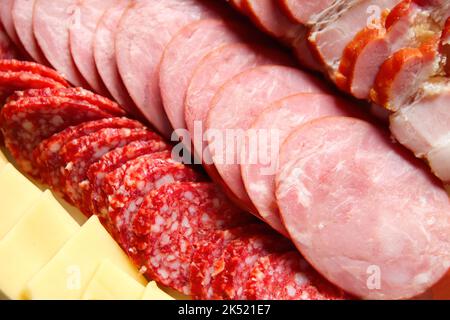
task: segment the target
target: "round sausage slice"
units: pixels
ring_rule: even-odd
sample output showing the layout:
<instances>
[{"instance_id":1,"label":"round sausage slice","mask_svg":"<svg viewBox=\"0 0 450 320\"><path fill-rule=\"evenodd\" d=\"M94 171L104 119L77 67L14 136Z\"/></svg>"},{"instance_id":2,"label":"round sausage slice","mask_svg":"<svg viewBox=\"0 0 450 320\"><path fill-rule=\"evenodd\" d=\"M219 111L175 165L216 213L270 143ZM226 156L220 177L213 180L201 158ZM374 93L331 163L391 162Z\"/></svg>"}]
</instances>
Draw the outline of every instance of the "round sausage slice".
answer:
<instances>
[{"instance_id":1,"label":"round sausage slice","mask_svg":"<svg viewBox=\"0 0 450 320\"><path fill-rule=\"evenodd\" d=\"M205 55L220 46L229 43L240 42L244 39L246 25L242 24L238 24L226 23L218 19L206 19L190 24L177 33L167 46L161 61L159 73L159 81L164 108L172 126L175 129L185 129L186 127L184 116L184 104L186 96L187 87L196 67Z\"/></svg>"},{"instance_id":2,"label":"round sausage slice","mask_svg":"<svg viewBox=\"0 0 450 320\"><path fill-rule=\"evenodd\" d=\"M163 108L158 83L158 66L165 48L175 33L191 22L208 17L214 17L216 13L207 6L205 1L187 0L166 0L164 1L143 1L137 2L130 6L121 19L116 34L116 56L118 68L123 81L130 95L140 110L156 129L167 137L171 136L172 130Z\"/></svg>"},{"instance_id":3,"label":"round sausage slice","mask_svg":"<svg viewBox=\"0 0 450 320\"><path fill-rule=\"evenodd\" d=\"M205 147L202 137L199 139L195 139L197 130L203 131L210 105L215 93L229 80L240 73L248 69L261 65L278 63L284 65L291 64L290 58L276 50L269 49L262 46L255 45L251 45L247 43L236 43L222 46L211 52L200 62L194 72L187 90L185 102L185 117L186 125L191 135L195 152L203 158L203 154Z\"/></svg>"},{"instance_id":4,"label":"round sausage slice","mask_svg":"<svg viewBox=\"0 0 450 320\"><path fill-rule=\"evenodd\" d=\"M130 6L130 2L127 0L123 0L105 12L98 25L96 30L94 44L94 57L96 66L100 76L107 89L113 98L131 114L136 116L140 115L136 106L128 94L117 69L117 65L115 55L115 35L120 19L128 6Z\"/></svg>"},{"instance_id":5,"label":"round sausage slice","mask_svg":"<svg viewBox=\"0 0 450 320\"><path fill-rule=\"evenodd\" d=\"M257 209L260 216L274 229L287 236L287 232L281 221L275 198L275 176L280 145L293 129L312 120L326 116L334 116L349 115L350 111L349 103L334 96L321 94L298 94L276 102L262 113L249 129L248 133L260 135L269 134L271 139L260 139L252 144L250 139L245 139L243 146L241 172L246 191ZM258 154L268 158L266 159L251 159L254 154Z\"/></svg>"},{"instance_id":6,"label":"round sausage slice","mask_svg":"<svg viewBox=\"0 0 450 320\"><path fill-rule=\"evenodd\" d=\"M73 59L78 69L83 77L96 92L106 96L107 91L102 81L96 68L94 57L94 48L95 30L103 14L108 8L113 7L120 1L118 0L82 0L77 7L78 13L78 23L72 25L69 31L70 37L70 48Z\"/></svg>"},{"instance_id":7,"label":"round sausage slice","mask_svg":"<svg viewBox=\"0 0 450 320\"><path fill-rule=\"evenodd\" d=\"M317 79L297 69L289 67L271 65L257 67L246 71L233 78L224 85L215 96L211 105L206 125L207 132L208 148L211 153L214 164L222 178L240 202L241 206L253 212L255 211L247 194L241 177L239 164L242 139L245 132L263 110L273 102L296 93L305 93L312 92L323 93L327 91L321 82Z\"/></svg>"},{"instance_id":8,"label":"round sausage slice","mask_svg":"<svg viewBox=\"0 0 450 320\"><path fill-rule=\"evenodd\" d=\"M48 63L37 43L33 33L33 12L35 0L14 0L12 11L12 18L15 30L20 41L24 49L25 49L32 59L39 63L44 64L48 64Z\"/></svg>"},{"instance_id":9,"label":"round sausage slice","mask_svg":"<svg viewBox=\"0 0 450 320\"><path fill-rule=\"evenodd\" d=\"M310 263L326 278L346 291L365 299L405 299L421 294L439 280L448 270L450 259L450 206L448 196L440 184L428 173L423 164L390 140L389 135L367 122L351 118L328 117L308 123L291 134L282 147L280 155L280 170L277 176L277 198L282 217L294 243Z\"/></svg>"},{"instance_id":10,"label":"round sausage slice","mask_svg":"<svg viewBox=\"0 0 450 320\"><path fill-rule=\"evenodd\" d=\"M69 30L73 23L77 23L77 0L60 0L56 2L52 0L36 0L34 7L33 24L34 34L39 45L46 58L55 69L62 73L69 82L75 86L88 87L85 81L77 69L70 52L69 34Z\"/></svg>"}]
</instances>

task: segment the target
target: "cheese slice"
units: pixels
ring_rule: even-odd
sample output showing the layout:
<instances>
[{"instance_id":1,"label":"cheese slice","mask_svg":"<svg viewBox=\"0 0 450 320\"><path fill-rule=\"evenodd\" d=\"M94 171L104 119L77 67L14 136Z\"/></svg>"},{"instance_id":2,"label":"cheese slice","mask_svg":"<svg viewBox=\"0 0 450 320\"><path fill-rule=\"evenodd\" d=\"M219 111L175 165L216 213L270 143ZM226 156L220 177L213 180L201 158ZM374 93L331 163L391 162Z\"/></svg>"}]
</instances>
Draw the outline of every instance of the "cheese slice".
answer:
<instances>
[{"instance_id":1,"label":"cheese slice","mask_svg":"<svg viewBox=\"0 0 450 320\"><path fill-rule=\"evenodd\" d=\"M142 300L175 300L174 298L159 288L156 282L153 281L148 284L142 297Z\"/></svg>"},{"instance_id":2,"label":"cheese slice","mask_svg":"<svg viewBox=\"0 0 450 320\"><path fill-rule=\"evenodd\" d=\"M62 300L71 299L80 299L88 284L101 262L106 259L110 260L114 264L139 282L144 285L147 283L145 279L137 270L125 254L118 245L103 227L96 216L93 216L85 223L77 234L66 243L63 247L43 269L28 283L26 291L26 297L30 299L58 299Z\"/></svg>"},{"instance_id":3,"label":"cheese slice","mask_svg":"<svg viewBox=\"0 0 450 320\"><path fill-rule=\"evenodd\" d=\"M67 240L68 240L81 228L79 226L53 196L50 191L45 191L39 199L7 234L0 242L0 290L4 292L10 299L24 299L23 290L30 279L54 256Z\"/></svg>"},{"instance_id":4,"label":"cheese slice","mask_svg":"<svg viewBox=\"0 0 450 320\"><path fill-rule=\"evenodd\" d=\"M6 164L10 163L9 162L3 152L0 149L0 171Z\"/></svg>"},{"instance_id":5,"label":"cheese slice","mask_svg":"<svg viewBox=\"0 0 450 320\"><path fill-rule=\"evenodd\" d=\"M20 219L25 213L38 199L42 194L41 190L37 187L18 171L10 164L6 164L0 174L0 202L1 206L0 215L0 240L4 237Z\"/></svg>"},{"instance_id":6,"label":"cheese slice","mask_svg":"<svg viewBox=\"0 0 450 320\"><path fill-rule=\"evenodd\" d=\"M144 292L145 287L140 283L112 263L108 259L101 263L101 264L88 285L87 288L82 297L83 300L140 300Z\"/></svg>"}]
</instances>

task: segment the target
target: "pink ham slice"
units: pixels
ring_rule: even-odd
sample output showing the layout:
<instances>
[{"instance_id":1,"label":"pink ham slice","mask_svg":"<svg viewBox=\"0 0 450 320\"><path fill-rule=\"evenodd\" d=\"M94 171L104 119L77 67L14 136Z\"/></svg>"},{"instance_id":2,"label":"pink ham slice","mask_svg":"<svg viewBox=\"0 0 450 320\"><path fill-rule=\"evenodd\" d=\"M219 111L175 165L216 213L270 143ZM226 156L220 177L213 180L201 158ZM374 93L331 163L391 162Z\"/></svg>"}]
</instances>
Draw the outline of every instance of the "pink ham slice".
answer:
<instances>
[{"instance_id":1,"label":"pink ham slice","mask_svg":"<svg viewBox=\"0 0 450 320\"><path fill-rule=\"evenodd\" d=\"M172 129L164 111L159 90L158 79L158 68L164 49L174 35L182 28L193 21L216 16L216 11L211 9L205 1L187 0L166 0L164 1L143 1L134 3L125 13L120 22L116 35L116 56L119 72L130 95L142 113L155 128L168 138L172 134Z\"/></svg>"},{"instance_id":2,"label":"pink ham slice","mask_svg":"<svg viewBox=\"0 0 450 320\"><path fill-rule=\"evenodd\" d=\"M1 0L0 3L0 20L6 33L16 46L20 46L21 44L15 29L14 26L12 15L12 11L14 2L14 0Z\"/></svg>"},{"instance_id":3,"label":"pink ham slice","mask_svg":"<svg viewBox=\"0 0 450 320\"><path fill-rule=\"evenodd\" d=\"M314 23L318 20L320 16L325 10L330 8L336 0L318 0L314 1L306 0L277 0L279 5L284 12L289 17L294 21L302 24L309 25Z\"/></svg>"},{"instance_id":4,"label":"pink ham slice","mask_svg":"<svg viewBox=\"0 0 450 320\"><path fill-rule=\"evenodd\" d=\"M281 220L275 198L275 176L280 145L295 128L310 121L327 116L341 116L349 115L352 108L351 103L331 95L319 94L299 94L278 101L264 111L251 126L248 132L261 136L268 135L269 139L252 140L248 134L249 139L245 139L242 149L241 174L247 192L262 219L275 229L284 235L289 236ZM252 159L256 153L261 159Z\"/></svg>"},{"instance_id":5,"label":"pink ham slice","mask_svg":"<svg viewBox=\"0 0 450 320\"><path fill-rule=\"evenodd\" d=\"M206 122L210 105L215 94L226 82L235 76L244 71L259 65L276 64L288 65L292 63L289 57L276 50L269 49L259 45L243 43L225 45L213 51L203 58L194 72L187 90L184 113L186 124L192 138L194 149L198 157L211 164L206 153L207 148L203 142L204 125Z\"/></svg>"},{"instance_id":6,"label":"pink ham slice","mask_svg":"<svg viewBox=\"0 0 450 320\"><path fill-rule=\"evenodd\" d=\"M365 299L406 299L421 294L435 283L446 273L450 260L450 204L447 194L435 179L429 175L421 162L408 156L404 150L393 144L388 135L369 123L357 119L329 117L311 122L292 133L283 145L280 155L280 170L277 176L277 198L282 217L294 243L308 261L326 278L348 292Z\"/></svg>"},{"instance_id":7,"label":"pink ham slice","mask_svg":"<svg viewBox=\"0 0 450 320\"><path fill-rule=\"evenodd\" d=\"M381 16L384 10L390 10L398 4L401 0L338 0L333 8L325 13L312 29L309 39L314 49L332 80L335 79L341 58L347 45L352 41L359 31L366 27L368 23L373 23L376 28L381 22Z\"/></svg>"},{"instance_id":8,"label":"pink ham slice","mask_svg":"<svg viewBox=\"0 0 450 320\"><path fill-rule=\"evenodd\" d=\"M290 44L297 38L297 34L305 28L304 26L290 21L283 13L280 9L277 3L277 0L243 0L243 5L246 12L257 26L269 34L289 44Z\"/></svg>"},{"instance_id":9,"label":"pink ham slice","mask_svg":"<svg viewBox=\"0 0 450 320\"><path fill-rule=\"evenodd\" d=\"M410 105L403 108L391 116L390 127L395 138L403 145L412 151L418 157L427 159L434 173L447 184L450 182L450 168L448 158L450 151L450 113L448 107L450 99L450 82L447 78L437 81L432 81L425 84L422 90L422 96L416 101Z\"/></svg>"},{"instance_id":10,"label":"pink ham slice","mask_svg":"<svg viewBox=\"0 0 450 320\"><path fill-rule=\"evenodd\" d=\"M4 30L2 25L0 23L0 59L17 59L18 55L18 53L15 46L11 41Z\"/></svg>"},{"instance_id":11,"label":"pink ham slice","mask_svg":"<svg viewBox=\"0 0 450 320\"><path fill-rule=\"evenodd\" d=\"M206 123L208 149L211 154L214 164L223 180L239 200L241 206L252 212L255 211L251 201L245 190L239 167L242 136L265 107L278 100L297 93L323 93L328 91L319 80L294 68L273 65L258 67L245 71L227 82L216 94L211 104ZM217 142L218 138L222 140L222 144Z\"/></svg>"},{"instance_id":12,"label":"pink ham slice","mask_svg":"<svg viewBox=\"0 0 450 320\"><path fill-rule=\"evenodd\" d=\"M94 49L95 31L98 24L105 11L119 3L119 0L81 0L77 8L78 12L78 23L72 25L69 31L70 37L70 48L73 59L77 67L81 74L91 87L98 93L103 95L107 95L107 91L96 68L94 57Z\"/></svg>"},{"instance_id":13,"label":"pink ham slice","mask_svg":"<svg viewBox=\"0 0 450 320\"><path fill-rule=\"evenodd\" d=\"M34 36L33 29L33 12L35 0L14 0L12 11L12 16L14 27L21 44L25 50L33 60L41 64L47 65L48 63L44 55L38 45Z\"/></svg>"},{"instance_id":14,"label":"pink ham slice","mask_svg":"<svg viewBox=\"0 0 450 320\"><path fill-rule=\"evenodd\" d=\"M208 53L224 44L235 43L248 39L255 38L255 34L251 37L251 33L247 26L243 24L226 23L221 20L215 19L205 19L193 23L185 27L176 34L167 46L165 50L161 61L159 73L159 84L163 103L166 114L172 126L176 130L186 128L186 123L184 117L184 105L188 86L197 65Z\"/></svg>"},{"instance_id":15,"label":"pink ham slice","mask_svg":"<svg viewBox=\"0 0 450 320\"><path fill-rule=\"evenodd\" d=\"M36 0L34 7L33 22L33 30L38 44L50 64L58 71L63 74L66 79L74 86L89 87L77 69L70 52L69 34L69 30L72 25L78 23L77 18L79 13L77 8L78 0L59 0L55 2L54 0Z\"/></svg>"},{"instance_id":16,"label":"pink ham slice","mask_svg":"<svg viewBox=\"0 0 450 320\"><path fill-rule=\"evenodd\" d=\"M139 116L140 114L136 106L128 94L118 71L115 53L115 35L121 17L130 4L129 0L121 0L120 2L106 11L100 21L95 32L94 49L94 57L96 66L100 76L107 89L111 95L126 111L135 116Z\"/></svg>"}]
</instances>

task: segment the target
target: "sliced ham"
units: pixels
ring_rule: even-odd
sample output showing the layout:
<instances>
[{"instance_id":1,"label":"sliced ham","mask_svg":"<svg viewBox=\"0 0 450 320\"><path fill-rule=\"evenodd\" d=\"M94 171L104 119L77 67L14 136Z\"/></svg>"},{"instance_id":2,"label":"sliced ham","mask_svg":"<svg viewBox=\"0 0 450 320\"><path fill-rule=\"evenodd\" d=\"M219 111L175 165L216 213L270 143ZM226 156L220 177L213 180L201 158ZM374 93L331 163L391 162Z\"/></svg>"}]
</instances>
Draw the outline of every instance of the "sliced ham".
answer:
<instances>
[{"instance_id":1,"label":"sliced ham","mask_svg":"<svg viewBox=\"0 0 450 320\"><path fill-rule=\"evenodd\" d=\"M73 59L77 67L81 74L91 87L98 93L103 95L107 95L107 91L96 68L94 57L94 49L95 31L99 22L105 11L119 3L119 0L81 0L77 8L78 23L72 25L69 31L70 37L70 48Z\"/></svg>"},{"instance_id":2,"label":"sliced ham","mask_svg":"<svg viewBox=\"0 0 450 320\"><path fill-rule=\"evenodd\" d=\"M126 110L131 114L138 117L140 114L136 106L128 94L118 71L115 53L115 35L121 17L130 4L129 0L121 0L120 2L106 11L100 21L95 32L94 49L94 57L96 66L100 76L107 89L113 98Z\"/></svg>"},{"instance_id":3,"label":"sliced ham","mask_svg":"<svg viewBox=\"0 0 450 320\"><path fill-rule=\"evenodd\" d=\"M9 38L4 30L3 26L0 23L0 59L15 59L18 57L18 53L15 46Z\"/></svg>"},{"instance_id":4,"label":"sliced ham","mask_svg":"<svg viewBox=\"0 0 450 320\"><path fill-rule=\"evenodd\" d=\"M403 145L415 153L416 156L428 160L433 172L442 180L446 183L450 182L450 168L448 165L448 158L450 147L450 113L448 107L450 99L450 81L447 79L441 79L437 81L431 81L425 84L422 90L421 97L416 101L410 105L401 109L391 116L390 127L395 138Z\"/></svg>"},{"instance_id":5,"label":"sliced ham","mask_svg":"<svg viewBox=\"0 0 450 320\"><path fill-rule=\"evenodd\" d=\"M254 38L255 34L251 37L252 32L247 26L241 23L227 23L217 19L206 19L192 23L185 27L176 34L167 46L164 52L161 62L159 72L159 84L165 112L174 130L186 128L186 123L184 117L184 107L187 90L191 79L197 65L207 54L222 45L229 43L235 43Z\"/></svg>"},{"instance_id":6,"label":"sliced ham","mask_svg":"<svg viewBox=\"0 0 450 320\"><path fill-rule=\"evenodd\" d=\"M41 64L47 65L48 63L45 57L37 43L33 31L33 13L35 0L15 0L12 9L12 17L15 30L20 41L22 46L31 58L35 61Z\"/></svg>"},{"instance_id":7,"label":"sliced ham","mask_svg":"<svg viewBox=\"0 0 450 320\"><path fill-rule=\"evenodd\" d=\"M78 0L59 0L55 2L54 0L36 0L34 7L33 22L33 30L38 44L50 64L58 71L63 74L66 79L74 86L89 87L79 72L71 56L69 38L69 30L73 25L78 23L78 19L79 11L77 6Z\"/></svg>"},{"instance_id":8,"label":"sliced ham","mask_svg":"<svg viewBox=\"0 0 450 320\"><path fill-rule=\"evenodd\" d=\"M296 93L307 93L312 92L323 93L328 91L319 80L294 68L273 65L271 66L261 66L245 71L228 81L216 94L211 104L206 123L208 149L211 154L214 164L223 180L239 200L241 205L251 212L255 211L251 201L245 190L240 171L241 148L243 135L263 109L275 101Z\"/></svg>"},{"instance_id":9,"label":"sliced ham","mask_svg":"<svg viewBox=\"0 0 450 320\"><path fill-rule=\"evenodd\" d=\"M322 13L326 10L333 6L338 1L334 0L318 0L314 1L306 0L277 0L279 5L288 17L289 17L294 21L302 24L309 25L314 24L319 18Z\"/></svg>"},{"instance_id":10,"label":"sliced ham","mask_svg":"<svg viewBox=\"0 0 450 320\"><path fill-rule=\"evenodd\" d=\"M280 9L276 0L243 0L243 4L245 11L256 25L269 34L289 44L291 44L293 40L297 38L297 34L305 28L303 25L291 22Z\"/></svg>"},{"instance_id":11,"label":"sliced ham","mask_svg":"<svg viewBox=\"0 0 450 320\"><path fill-rule=\"evenodd\" d=\"M407 299L425 292L445 274L450 262L450 205L448 196L440 184L430 175L419 160L410 157L407 152L393 143L387 134L369 123L351 118L337 118L331 117L311 122L292 133L283 145L280 155L280 170L277 176L277 198L283 220L294 243L308 261L326 278L348 292L365 299Z\"/></svg>"},{"instance_id":12,"label":"sliced ham","mask_svg":"<svg viewBox=\"0 0 450 320\"><path fill-rule=\"evenodd\" d=\"M345 49L350 42L354 39L358 32L364 28L369 24L375 28L380 27L383 13L389 11L398 4L401 0L339 0L334 7L326 12L314 26L311 31L309 39L315 51L317 56L321 61L331 79L335 80L341 59Z\"/></svg>"},{"instance_id":13,"label":"sliced ham","mask_svg":"<svg viewBox=\"0 0 450 320\"><path fill-rule=\"evenodd\" d=\"M164 49L171 39L181 28L194 21L204 18L213 17L217 15L216 11L206 5L207 1L185 0L165 0L163 1L145 1L137 2L128 8L121 20L116 35L115 49L118 68L123 81L130 95L141 112L154 127L168 138L172 134L172 129L163 109L158 82L158 68Z\"/></svg>"},{"instance_id":14,"label":"sliced ham","mask_svg":"<svg viewBox=\"0 0 450 320\"><path fill-rule=\"evenodd\" d=\"M208 111L215 93L229 80L240 73L255 66L279 63L285 65L293 63L288 57L278 51L254 44L239 43L222 46L211 52L203 58L195 70L188 86L185 102L185 108L184 112L186 124L191 136L195 152L208 163L208 155L204 153L207 150L203 142L204 125L206 122Z\"/></svg>"},{"instance_id":15,"label":"sliced ham","mask_svg":"<svg viewBox=\"0 0 450 320\"><path fill-rule=\"evenodd\" d=\"M6 33L16 46L20 46L21 44L15 29L14 26L12 15L12 11L14 3L14 0L1 0L0 3L0 22L1 22Z\"/></svg>"},{"instance_id":16,"label":"sliced ham","mask_svg":"<svg viewBox=\"0 0 450 320\"><path fill-rule=\"evenodd\" d=\"M350 110L353 106L349 102L330 95L305 93L292 96L276 102L266 109L262 113L250 127L247 138L243 143L241 155L246 158L241 159L241 175L247 192L262 219L275 229L284 235L289 236L281 220L275 198L275 175L277 167L280 144L286 139L288 134L295 128L310 121L326 116L335 116L350 115ZM251 138L255 135L261 138L257 141ZM259 159L253 159L257 154ZM266 135L267 139L260 139Z\"/></svg>"}]
</instances>

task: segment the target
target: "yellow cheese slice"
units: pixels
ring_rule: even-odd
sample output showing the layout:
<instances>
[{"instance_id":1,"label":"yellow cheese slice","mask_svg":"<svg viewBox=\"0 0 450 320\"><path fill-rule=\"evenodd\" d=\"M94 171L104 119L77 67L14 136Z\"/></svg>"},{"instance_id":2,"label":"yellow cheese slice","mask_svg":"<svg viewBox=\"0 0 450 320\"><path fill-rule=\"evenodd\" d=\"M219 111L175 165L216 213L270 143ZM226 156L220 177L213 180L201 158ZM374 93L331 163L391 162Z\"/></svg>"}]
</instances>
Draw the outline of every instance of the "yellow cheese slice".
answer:
<instances>
[{"instance_id":1,"label":"yellow cheese slice","mask_svg":"<svg viewBox=\"0 0 450 320\"><path fill-rule=\"evenodd\" d=\"M1 207L0 214L0 239L2 239L7 233L20 219L25 213L38 199L42 193L37 187L18 171L11 164L7 164L2 170L0 174L0 203Z\"/></svg>"},{"instance_id":2,"label":"yellow cheese slice","mask_svg":"<svg viewBox=\"0 0 450 320\"><path fill-rule=\"evenodd\" d=\"M27 285L26 294L27 298L34 299L80 299L88 284L101 262L106 259L109 260L122 270L127 273L143 285L147 283L144 277L139 273L125 254L103 227L96 216L93 216L85 223L77 234L66 243L63 247L43 269L37 274L33 278Z\"/></svg>"},{"instance_id":3,"label":"yellow cheese slice","mask_svg":"<svg viewBox=\"0 0 450 320\"><path fill-rule=\"evenodd\" d=\"M175 300L174 298L159 288L156 282L152 281L147 286L142 297L142 300Z\"/></svg>"},{"instance_id":4,"label":"yellow cheese slice","mask_svg":"<svg viewBox=\"0 0 450 320\"><path fill-rule=\"evenodd\" d=\"M6 164L10 163L9 162L3 152L0 149L0 171Z\"/></svg>"},{"instance_id":5,"label":"yellow cheese slice","mask_svg":"<svg viewBox=\"0 0 450 320\"><path fill-rule=\"evenodd\" d=\"M87 288L82 297L83 300L137 300L141 298L144 292L145 287L140 283L112 263L108 260L104 260L99 267L87 287Z\"/></svg>"},{"instance_id":6,"label":"yellow cheese slice","mask_svg":"<svg viewBox=\"0 0 450 320\"><path fill-rule=\"evenodd\" d=\"M27 212L0 242L0 290L11 299L24 299L23 291L29 280L54 256L67 240L68 240L81 228L64 209L54 197L50 191L46 191L41 197Z\"/></svg>"}]
</instances>

